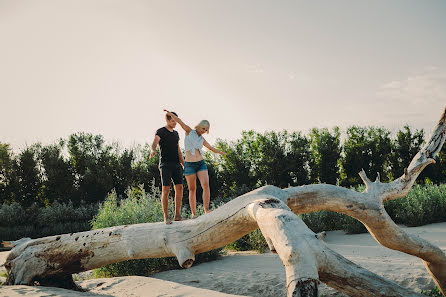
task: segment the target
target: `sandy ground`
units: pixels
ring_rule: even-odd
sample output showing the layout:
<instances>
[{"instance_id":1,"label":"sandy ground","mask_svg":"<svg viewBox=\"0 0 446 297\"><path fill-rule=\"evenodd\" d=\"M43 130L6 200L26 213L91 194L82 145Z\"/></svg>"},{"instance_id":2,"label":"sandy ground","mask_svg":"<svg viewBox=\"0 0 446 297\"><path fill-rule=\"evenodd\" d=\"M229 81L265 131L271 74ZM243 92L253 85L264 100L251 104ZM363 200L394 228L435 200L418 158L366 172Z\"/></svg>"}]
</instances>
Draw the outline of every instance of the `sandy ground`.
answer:
<instances>
[{"instance_id":1,"label":"sandy ground","mask_svg":"<svg viewBox=\"0 0 446 297\"><path fill-rule=\"evenodd\" d=\"M104 279L94 279L78 282L81 286L90 291L83 293L54 288L19 286L0 286L0 296L16 297L23 296L117 296L121 297L128 296L136 297L151 296L241 296L285 296L285 274L283 266L278 256L270 253L258 254L251 252L230 253L216 261L197 265L187 270L182 269L163 272L150 277L141 277L135 276ZM330 247L350 260L384 277L416 291L433 289L434 284L419 258L388 249L377 244L369 234L347 235L342 231L327 232L326 242ZM407 231L428 240L437 245L446 253L446 223L440 223L414 228L407 228ZM320 289L320 296L344 296L321 284ZM5 261L8 252L0 252L0 264Z\"/></svg>"}]
</instances>

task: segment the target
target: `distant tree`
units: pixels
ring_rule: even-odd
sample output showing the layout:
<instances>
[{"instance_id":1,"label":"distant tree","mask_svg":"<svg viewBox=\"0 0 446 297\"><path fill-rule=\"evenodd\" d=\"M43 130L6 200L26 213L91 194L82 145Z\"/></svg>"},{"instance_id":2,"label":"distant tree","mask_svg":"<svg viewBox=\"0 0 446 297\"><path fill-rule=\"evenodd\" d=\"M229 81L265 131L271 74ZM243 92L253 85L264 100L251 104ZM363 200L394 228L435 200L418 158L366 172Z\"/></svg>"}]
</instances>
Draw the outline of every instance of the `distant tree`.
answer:
<instances>
[{"instance_id":1,"label":"distant tree","mask_svg":"<svg viewBox=\"0 0 446 297\"><path fill-rule=\"evenodd\" d=\"M257 178L261 184L265 184L274 185L280 187L285 187L292 182L290 174L291 169L287 163L286 156L286 145L287 137L286 133L278 133L273 131L262 134L258 133L255 134L255 139L257 150L257 154L254 158Z\"/></svg>"},{"instance_id":2,"label":"distant tree","mask_svg":"<svg viewBox=\"0 0 446 297\"><path fill-rule=\"evenodd\" d=\"M332 184L337 184L340 175L339 164L341 157L340 135L340 131L338 127L334 127L331 133L327 128L319 129L313 128L309 134L312 159L312 163L310 166L311 181L316 182Z\"/></svg>"},{"instance_id":3,"label":"distant tree","mask_svg":"<svg viewBox=\"0 0 446 297\"><path fill-rule=\"evenodd\" d=\"M395 139L392 140L392 145L391 162L390 160L391 168L391 179L395 179L399 177L404 173L404 169L407 168L413 158L418 152L421 148L423 144L424 138L424 131L423 129L412 132L409 126L405 125L403 129L398 131Z\"/></svg>"},{"instance_id":4,"label":"distant tree","mask_svg":"<svg viewBox=\"0 0 446 297\"><path fill-rule=\"evenodd\" d=\"M158 168L159 160L159 151L153 158L149 158L150 153L151 149L149 144L146 144L142 149L138 149L135 153L135 159L132 166L133 170L134 177L133 182L136 185L144 185L145 190L149 190L153 182L156 187L161 187L161 181Z\"/></svg>"},{"instance_id":5,"label":"distant tree","mask_svg":"<svg viewBox=\"0 0 446 297\"><path fill-rule=\"evenodd\" d=\"M72 166L74 170L75 177L76 199L78 201L82 200L88 202L93 202L102 201L106 196L114 187L114 179L112 165L116 156L112 153L113 149L111 145L106 145L102 135L93 135L89 133L77 133L70 135L68 142L68 150Z\"/></svg>"},{"instance_id":6,"label":"distant tree","mask_svg":"<svg viewBox=\"0 0 446 297\"><path fill-rule=\"evenodd\" d=\"M255 159L258 177L261 184L268 184L277 186L283 188L292 185L305 184L308 180L308 166L310 154L309 153L309 143L307 139L299 133L294 133L290 134L286 131L279 132L271 131L263 134L257 133L255 138L258 155Z\"/></svg>"},{"instance_id":7,"label":"distant tree","mask_svg":"<svg viewBox=\"0 0 446 297\"><path fill-rule=\"evenodd\" d=\"M347 129L347 137L343 145L344 153L344 159L342 164L343 172L343 178L342 185L347 186L356 185L362 183L358 174L363 168L371 178L375 179L379 172L382 181L388 181L390 173L390 160L391 146L390 131L383 128L373 127L363 127L353 126Z\"/></svg>"},{"instance_id":8,"label":"distant tree","mask_svg":"<svg viewBox=\"0 0 446 297\"><path fill-rule=\"evenodd\" d=\"M15 201L19 202L22 206L29 207L31 204L39 202L39 196L42 186L42 177L40 169L38 165L38 160L37 156L38 150L38 145L25 148L18 156L18 161L15 168L20 186L18 194L15 199Z\"/></svg>"},{"instance_id":9,"label":"distant tree","mask_svg":"<svg viewBox=\"0 0 446 297\"><path fill-rule=\"evenodd\" d=\"M436 163L428 166L426 168L423 172L424 174L420 176L418 182L423 183L432 183L437 184L446 183L446 147L444 144L441 150L435 158Z\"/></svg>"},{"instance_id":10,"label":"distant tree","mask_svg":"<svg viewBox=\"0 0 446 297\"><path fill-rule=\"evenodd\" d=\"M310 171L311 157L310 142L308 138L303 135L299 132L294 132L289 135L289 139L287 143L287 163L289 164L291 179L292 179L291 186L308 184L310 181Z\"/></svg>"},{"instance_id":11,"label":"distant tree","mask_svg":"<svg viewBox=\"0 0 446 297\"><path fill-rule=\"evenodd\" d=\"M113 185L115 190L119 195L123 195L127 188L133 186L138 186L135 179L136 178L133 166L133 162L135 161L135 153L133 149L125 149L121 154L117 145L115 145L114 151L109 155L110 161L109 165L112 171L113 181Z\"/></svg>"},{"instance_id":12,"label":"distant tree","mask_svg":"<svg viewBox=\"0 0 446 297\"><path fill-rule=\"evenodd\" d=\"M56 144L44 146L40 149L39 157L43 168L44 179L43 177L43 194L42 196L46 205L53 203L54 201L67 202L70 200L74 200L73 197L75 191L74 184L75 186L74 171L68 159L63 154L63 150L65 146L65 142L61 140Z\"/></svg>"},{"instance_id":13,"label":"distant tree","mask_svg":"<svg viewBox=\"0 0 446 297\"><path fill-rule=\"evenodd\" d=\"M19 191L19 187L18 178L15 170L17 167L16 161L9 144L4 143L0 143L0 204L6 202L11 202L16 200Z\"/></svg>"},{"instance_id":14,"label":"distant tree","mask_svg":"<svg viewBox=\"0 0 446 297\"><path fill-rule=\"evenodd\" d=\"M254 159L258 154L257 151L257 144L255 141L255 131L242 131L242 138L235 141L229 142L221 140L217 140L216 147L228 154L222 158L220 163L216 167L216 172L218 177L222 182L221 194L225 197L236 196L244 193L255 188L258 182Z\"/></svg>"}]
</instances>

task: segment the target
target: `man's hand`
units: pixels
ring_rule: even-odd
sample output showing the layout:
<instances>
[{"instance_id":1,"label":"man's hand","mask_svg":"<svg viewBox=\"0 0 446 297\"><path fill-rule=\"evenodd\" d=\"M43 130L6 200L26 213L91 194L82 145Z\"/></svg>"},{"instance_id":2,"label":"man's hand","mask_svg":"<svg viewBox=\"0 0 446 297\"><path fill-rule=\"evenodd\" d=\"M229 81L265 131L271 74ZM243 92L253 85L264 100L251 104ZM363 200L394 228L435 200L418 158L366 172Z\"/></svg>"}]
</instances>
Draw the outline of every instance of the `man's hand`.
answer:
<instances>
[{"instance_id":1,"label":"man's hand","mask_svg":"<svg viewBox=\"0 0 446 297\"><path fill-rule=\"evenodd\" d=\"M151 152L149 156L149 159L155 156L156 155L156 151L152 150L151 151Z\"/></svg>"}]
</instances>

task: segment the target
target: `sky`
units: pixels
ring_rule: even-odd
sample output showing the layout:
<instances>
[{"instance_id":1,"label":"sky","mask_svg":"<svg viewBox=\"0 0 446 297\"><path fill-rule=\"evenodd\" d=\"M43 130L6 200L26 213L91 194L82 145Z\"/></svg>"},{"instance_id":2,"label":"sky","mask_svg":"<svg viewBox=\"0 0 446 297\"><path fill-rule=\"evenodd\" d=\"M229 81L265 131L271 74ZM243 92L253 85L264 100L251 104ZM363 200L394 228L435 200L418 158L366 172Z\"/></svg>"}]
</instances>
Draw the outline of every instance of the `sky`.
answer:
<instances>
[{"instance_id":1,"label":"sky","mask_svg":"<svg viewBox=\"0 0 446 297\"><path fill-rule=\"evenodd\" d=\"M211 122L210 134L204 137L212 144L219 138L230 140L239 138L243 130L270 131L300 131L306 134L313 127L321 128L338 126L344 131L351 125L384 127L396 131L406 125L431 132L446 105L446 0L388 0L277 1L251 0L161 0L157 1L75 0L0 0L0 142L11 144L14 149L21 149L36 142L51 143L77 132L100 134L108 141L116 141L125 146L150 143L156 130L165 125L163 109L174 110L186 124L193 126L205 118ZM178 125L182 139L184 134Z\"/></svg>"}]
</instances>

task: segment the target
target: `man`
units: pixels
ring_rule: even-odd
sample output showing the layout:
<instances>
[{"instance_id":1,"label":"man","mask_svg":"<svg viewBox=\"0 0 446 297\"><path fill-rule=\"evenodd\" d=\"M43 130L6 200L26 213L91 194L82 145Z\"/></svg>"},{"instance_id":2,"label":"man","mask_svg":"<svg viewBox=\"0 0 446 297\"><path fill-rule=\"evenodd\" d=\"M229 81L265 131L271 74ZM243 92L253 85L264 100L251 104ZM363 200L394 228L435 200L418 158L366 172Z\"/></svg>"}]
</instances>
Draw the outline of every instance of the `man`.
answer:
<instances>
[{"instance_id":1,"label":"man","mask_svg":"<svg viewBox=\"0 0 446 297\"><path fill-rule=\"evenodd\" d=\"M181 217L181 209L183 192L182 173L184 165L184 160L179 145L179 134L174 129L176 125L176 121L166 113L166 126L163 127L157 130L151 148L150 158L155 157L157 147L159 144L161 156L159 166L162 184L162 205L164 216L164 221L167 225L172 223L168 216L168 198L171 182L173 179L175 194L175 212L174 221L180 221L184 218Z\"/></svg>"}]
</instances>

